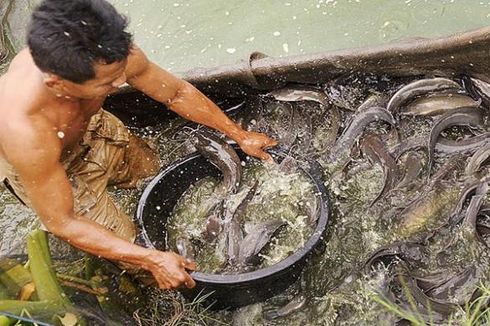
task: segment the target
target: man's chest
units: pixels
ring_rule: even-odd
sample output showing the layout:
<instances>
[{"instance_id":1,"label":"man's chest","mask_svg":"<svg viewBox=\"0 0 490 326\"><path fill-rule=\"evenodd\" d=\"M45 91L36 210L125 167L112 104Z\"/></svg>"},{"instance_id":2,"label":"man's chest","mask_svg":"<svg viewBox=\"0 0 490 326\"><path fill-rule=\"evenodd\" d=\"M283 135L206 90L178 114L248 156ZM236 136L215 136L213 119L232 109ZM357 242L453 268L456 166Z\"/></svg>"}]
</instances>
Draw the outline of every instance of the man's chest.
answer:
<instances>
[{"instance_id":1,"label":"man's chest","mask_svg":"<svg viewBox=\"0 0 490 326\"><path fill-rule=\"evenodd\" d=\"M59 114L56 120L56 130L57 136L61 139L64 149L70 149L77 145L85 133L92 116L96 114L101 108L103 100L92 100L90 101L84 101L67 106L58 110Z\"/></svg>"}]
</instances>

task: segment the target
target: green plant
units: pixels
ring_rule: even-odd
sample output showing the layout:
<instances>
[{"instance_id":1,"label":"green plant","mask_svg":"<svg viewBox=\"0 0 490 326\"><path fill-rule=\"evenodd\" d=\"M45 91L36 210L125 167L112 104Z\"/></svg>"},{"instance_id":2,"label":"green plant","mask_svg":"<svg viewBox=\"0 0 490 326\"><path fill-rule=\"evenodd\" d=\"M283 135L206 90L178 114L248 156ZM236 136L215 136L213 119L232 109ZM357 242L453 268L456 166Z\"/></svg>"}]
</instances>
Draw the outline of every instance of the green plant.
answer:
<instances>
[{"instance_id":1,"label":"green plant","mask_svg":"<svg viewBox=\"0 0 490 326\"><path fill-rule=\"evenodd\" d=\"M170 326L183 325L226 325L228 324L214 317L212 312L209 310L211 306L206 306L205 302L212 293L204 295L198 295L194 300L187 302L180 294L154 289L150 296L155 300L151 307L141 311L136 311L133 316L137 324L141 326L160 325Z\"/></svg>"},{"instance_id":2,"label":"green plant","mask_svg":"<svg viewBox=\"0 0 490 326\"><path fill-rule=\"evenodd\" d=\"M467 326L488 325L490 322L490 307L487 306L490 301L490 288L483 284L481 284L477 290L480 294L476 299L466 304L464 308L462 307L449 316L446 325L458 325ZM409 309L401 306L380 293L372 293L370 297L387 311L392 313L399 317L408 321L413 325L418 326L425 326L434 325L432 312L431 314L429 310L429 320L424 319L419 311L412 295L405 282L401 282L403 291L409 303Z\"/></svg>"}]
</instances>

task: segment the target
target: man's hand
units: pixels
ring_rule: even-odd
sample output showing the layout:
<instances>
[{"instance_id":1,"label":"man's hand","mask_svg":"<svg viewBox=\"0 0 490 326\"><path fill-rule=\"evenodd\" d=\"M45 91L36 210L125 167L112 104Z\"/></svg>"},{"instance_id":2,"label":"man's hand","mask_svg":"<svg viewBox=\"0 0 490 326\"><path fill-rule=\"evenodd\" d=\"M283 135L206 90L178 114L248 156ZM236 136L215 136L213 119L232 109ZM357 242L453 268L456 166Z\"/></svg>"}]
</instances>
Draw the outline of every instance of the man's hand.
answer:
<instances>
[{"instance_id":1,"label":"man's hand","mask_svg":"<svg viewBox=\"0 0 490 326\"><path fill-rule=\"evenodd\" d=\"M189 288L193 288L196 284L195 282L188 273L187 270L195 270L195 263L188 260L183 257L172 252L165 252L154 250L147 256L147 262L143 267L152 273L153 276L161 289L175 289L183 285Z\"/></svg>"},{"instance_id":2,"label":"man's hand","mask_svg":"<svg viewBox=\"0 0 490 326\"><path fill-rule=\"evenodd\" d=\"M157 101L164 104L174 112L186 119L209 127L223 133L228 137L236 141L243 151L249 155L271 162L273 162L272 157L264 151L265 148L277 145L276 141L263 134L245 131L239 126L228 118L219 107L193 86L189 83L177 77L166 71L154 63L150 62L144 53L134 45L128 60L128 65L126 70L127 82L132 86Z\"/></svg>"},{"instance_id":3,"label":"man's hand","mask_svg":"<svg viewBox=\"0 0 490 326\"><path fill-rule=\"evenodd\" d=\"M261 159L269 162L273 162L271 155L264 151L266 148L275 146L277 145L277 141L273 139L262 133L253 132L249 131L245 131L237 141L237 142L241 149L247 154Z\"/></svg>"}]
</instances>

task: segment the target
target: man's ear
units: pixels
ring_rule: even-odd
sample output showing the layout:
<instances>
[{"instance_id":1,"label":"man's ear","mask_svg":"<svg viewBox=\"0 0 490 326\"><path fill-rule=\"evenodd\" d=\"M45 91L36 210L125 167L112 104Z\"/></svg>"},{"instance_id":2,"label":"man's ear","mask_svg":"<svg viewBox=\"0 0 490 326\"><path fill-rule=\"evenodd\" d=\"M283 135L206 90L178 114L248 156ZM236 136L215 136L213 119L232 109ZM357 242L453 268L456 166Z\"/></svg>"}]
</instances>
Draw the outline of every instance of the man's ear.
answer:
<instances>
[{"instance_id":1,"label":"man's ear","mask_svg":"<svg viewBox=\"0 0 490 326\"><path fill-rule=\"evenodd\" d=\"M47 74L44 74L44 79L43 81L46 86L53 89L58 91L62 91L64 84L64 80L58 76L54 74L49 73L45 73Z\"/></svg>"}]
</instances>

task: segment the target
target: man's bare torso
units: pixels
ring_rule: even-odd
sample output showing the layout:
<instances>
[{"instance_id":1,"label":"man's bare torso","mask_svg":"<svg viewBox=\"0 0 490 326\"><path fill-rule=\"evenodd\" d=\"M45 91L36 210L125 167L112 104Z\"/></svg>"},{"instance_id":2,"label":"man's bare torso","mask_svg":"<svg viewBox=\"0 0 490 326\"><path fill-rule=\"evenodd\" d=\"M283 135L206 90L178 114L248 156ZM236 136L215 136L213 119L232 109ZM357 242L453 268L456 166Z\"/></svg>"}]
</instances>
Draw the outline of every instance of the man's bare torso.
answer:
<instances>
[{"instance_id":1,"label":"man's bare torso","mask_svg":"<svg viewBox=\"0 0 490 326\"><path fill-rule=\"evenodd\" d=\"M105 98L90 100L71 99L56 96L49 88L44 85L42 73L35 65L28 50L23 50L14 58L7 73L0 78L0 136L0 154L4 159L9 154L4 152L3 144L13 137L18 136L18 132L27 128L35 129L39 137L43 137L43 133L55 133L60 140L62 148L61 159L75 149L86 130L91 117L99 111ZM43 129L33 128L42 120Z\"/></svg>"}]
</instances>

